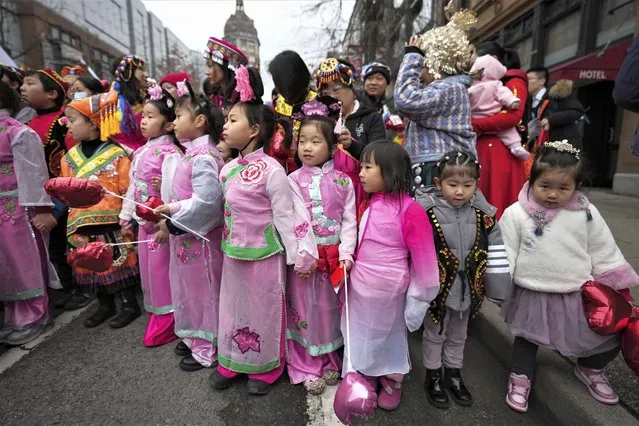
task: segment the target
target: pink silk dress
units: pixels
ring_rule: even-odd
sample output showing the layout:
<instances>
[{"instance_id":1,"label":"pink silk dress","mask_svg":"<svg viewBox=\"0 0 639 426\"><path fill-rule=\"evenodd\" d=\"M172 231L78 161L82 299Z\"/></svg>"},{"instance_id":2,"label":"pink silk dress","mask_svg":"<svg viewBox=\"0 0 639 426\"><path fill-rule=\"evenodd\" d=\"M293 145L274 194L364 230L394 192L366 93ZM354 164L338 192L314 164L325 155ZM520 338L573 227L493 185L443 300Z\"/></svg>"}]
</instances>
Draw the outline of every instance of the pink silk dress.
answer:
<instances>
[{"instance_id":1,"label":"pink silk dress","mask_svg":"<svg viewBox=\"0 0 639 426\"><path fill-rule=\"evenodd\" d=\"M32 226L30 221L39 209L50 210L54 205L44 190L44 185L49 177L41 140L35 132L10 116L7 110L3 109L0 112L0 298L4 305L4 322L3 331L19 331L31 326L42 326L49 322L48 302L46 290L49 274L48 268L47 241L39 231Z\"/></svg>"},{"instance_id":2,"label":"pink silk dress","mask_svg":"<svg viewBox=\"0 0 639 426\"><path fill-rule=\"evenodd\" d=\"M307 212L299 195L292 187L282 166L260 149L246 156L234 159L224 166L220 175L224 190L224 216L225 224L222 245L224 256L220 297L220 315L218 349L218 371L226 377L232 377L239 373L247 374L252 378L272 383L282 374L285 363L285 306L286 265L296 264L297 271L309 271L317 259L317 251Z\"/></svg>"},{"instance_id":3,"label":"pink silk dress","mask_svg":"<svg viewBox=\"0 0 639 426\"><path fill-rule=\"evenodd\" d=\"M341 371L341 360L335 351L344 344L340 327L340 301L331 283L329 272L317 270L309 279L300 279L293 270L289 270L287 288L287 322L288 374L292 384L297 384L309 380L315 380L322 377L325 371ZM344 173L335 169L333 159L320 167L310 167L305 165L289 175L289 179L301 194L311 218L311 223L316 242L320 246L338 245L339 261L352 261L357 242L356 197L351 179Z\"/></svg>"},{"instance_id":4,"label":"pink silk dress","mask_svg":"<svg viewBox=\"0 0 639 426\"><path fill-rule=\"evenodd\" d=\"M216 345L218 334L219 296L222 262L222 253L220 247L222 232L222 189L218 177L224 163L216 147L211 143L207 134L194 140L178 163L174 171L163 172L163 183L171 183L166 196L169 200L173 222L176 227L181 228L181 224L207 238L208 242L191 233L170 236L170 248L171 252L170 269L171 291L175 320L175 332L191 350L194 358L205 367L209 367L216 362Z\"/></svg>"},{"instance_id":5,"label":"pink silk dress","mask_svg":"<svg viewBox=\"0 0 639 426\"><path fill-rule=\"evenodd\" d=\"M153 242L138 244L138 252L141 283L144 295L144 306L149 315L149 319L143 340L144 346L152 347L169 343L177 338L174 332L175 324L171 299L171 290L169 276L170 252L168 243L162 244ZM181 155L179 148L175 145L170 137L165 135L148 141L145 145L135 151L130 170L130 182L126 197L140 203L148 201L149 197L161 197L160 191L154 189L152 183L152 177L162 177L162 167L175 167ZM135 215L135 204L124 201L120 218L126 220L133 218L138 222L138 241L145 241L154 238L155 231L153 223L148 223Z\"/></svg>"},{"instance_id":6,"label":"pink silk dress","mask_svg":"<svg viewBox=\"0 0 639 426\"><path fill-rule=\"evenodd\" d=\"M421 326L431 301L437 296L439 289L439 272L431 227L424 209L407 195L396 198L376 192L372 197L370 205L361 218L359 233L359 244L349 283L350 351L354 370L368 376L377 377L406 374L411 370L406 330L415 331ZM343 374L347 373L348 362L346 349ZM342 333L346 334L345 325L342 320Z\"/></svg>"}]
</instances>

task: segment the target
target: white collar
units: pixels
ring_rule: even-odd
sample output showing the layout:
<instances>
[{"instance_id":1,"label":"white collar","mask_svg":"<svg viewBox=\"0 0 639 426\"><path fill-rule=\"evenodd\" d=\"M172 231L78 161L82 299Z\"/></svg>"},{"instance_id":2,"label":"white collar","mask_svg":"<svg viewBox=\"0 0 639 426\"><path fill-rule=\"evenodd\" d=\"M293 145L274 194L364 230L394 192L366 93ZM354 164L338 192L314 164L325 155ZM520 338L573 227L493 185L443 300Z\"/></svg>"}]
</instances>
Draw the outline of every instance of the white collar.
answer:
<instances>
[{"instance_id":1,"label":"white collar","mask_svg":"<svg viewBox=\"0 0 639 426\"><path fill-rule=\"evenodd\" d=\"M542 101L543 97L547 91L547 89L545 88L541 88L538 93L535 95L535 99L540 101L541 99Z\"/></svg>"}]
</instances>

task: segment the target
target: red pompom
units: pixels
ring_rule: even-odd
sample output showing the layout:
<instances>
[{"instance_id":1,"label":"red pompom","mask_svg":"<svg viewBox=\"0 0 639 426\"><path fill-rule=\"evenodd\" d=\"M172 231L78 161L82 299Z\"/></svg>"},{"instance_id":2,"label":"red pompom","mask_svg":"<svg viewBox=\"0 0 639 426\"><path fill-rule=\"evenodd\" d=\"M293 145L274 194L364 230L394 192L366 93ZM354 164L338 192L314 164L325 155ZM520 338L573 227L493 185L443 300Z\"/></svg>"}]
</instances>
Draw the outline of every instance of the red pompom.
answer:
<instances>
[{"instance_id":1,"label":"red pompom","mask_svg":"<svg viewBox=\"0 0 639 426\"><path fill-rule=\"evenodd\" d=\"M136 208L136 215L140 218L146 221L156 223L158 222L163 218L152 210L164 204L160 198L151 196L144 204L144 207L137 205Z\"/></svg>"},{"instance_id":2,"label":"red pompom","mask_svg":"<svg viewBox=\"0 0 639 426\"><path fill-rule=\"evenodd\" d=\"M87 269L96 272L105 272L112 266L113 260L113 256L110 247L102 242L90 242L72 251L67 257L67 262L74 267Z\"/></svg>"},{"instance_id":3,"label":"red pompom","mask_svg":"<svg viewBox=\"0 0 639 426\"><path fill-rule=\"evenodd\" d=\"M100 184L86 179L71 177L59 177L50 179L45 185L45 191L52 197L58 200L69 207L74 208L87 208L99 203L102 199L104 195L104 190Z\"/></svg>"},{"instance_id":4,"label":"red pompom","mask_svg":"<svg viewBox=\"0 0 639 426\"><path fill-rule=\"evenodd\" d=\"M584 284L581 289L582 299L584 312L590 328L598 334L605 335L620 334L628 325L628 321L633 307L627 302L623 296L613 289L603 284L593 281L589 281Z\"/></svg>"}]
</instances>

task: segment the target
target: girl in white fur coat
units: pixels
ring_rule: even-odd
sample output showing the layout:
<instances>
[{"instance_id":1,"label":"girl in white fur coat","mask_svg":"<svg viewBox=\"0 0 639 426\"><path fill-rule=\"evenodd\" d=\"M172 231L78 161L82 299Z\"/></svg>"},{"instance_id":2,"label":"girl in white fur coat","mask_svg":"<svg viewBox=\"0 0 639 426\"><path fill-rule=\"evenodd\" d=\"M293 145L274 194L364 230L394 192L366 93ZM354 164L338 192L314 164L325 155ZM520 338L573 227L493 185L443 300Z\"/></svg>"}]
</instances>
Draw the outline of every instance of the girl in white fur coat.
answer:
<instances>
[{"instance_id":1,"label":"girl in white fur coat","mask_svg":"<svg viewBox=\"0 0 639 426\"><path fill-rule=\"evenodd\" d=\"M520 192L518 202L507 209L500 222L508 259L516 286L513 298L504 305L502 312L515 338L512 365L506 402L514 411L527 412L529 394L536 364L535 360L538 347L543 346L557 351L564 355L579 358L573 374L586 385L594 399L606 404L617 404L618 398L603 371L604 367L616 357L620 349L619 336L600 336L589 328L583 311L580 288L586 281L595 280L629 295L628 289L639 284L639 277L625 259L600 213L578 189L582 179L583 167L578 150L565 141L545 144L537 153L529 181Z\"/></svg>"}]
</instances>

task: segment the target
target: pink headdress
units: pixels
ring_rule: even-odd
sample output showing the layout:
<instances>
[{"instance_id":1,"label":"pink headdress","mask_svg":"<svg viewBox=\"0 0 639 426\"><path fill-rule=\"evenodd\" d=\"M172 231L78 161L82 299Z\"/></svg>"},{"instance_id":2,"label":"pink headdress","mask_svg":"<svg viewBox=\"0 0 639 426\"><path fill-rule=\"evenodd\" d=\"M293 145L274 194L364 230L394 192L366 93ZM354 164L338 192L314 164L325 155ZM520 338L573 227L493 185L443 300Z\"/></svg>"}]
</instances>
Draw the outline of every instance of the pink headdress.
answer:
<instances>
[{"instance_id":1,"label":"pink headdress","mask_svg":"<svg viewBox=\"0 0 639 426\"><path fill-rule=\"evenodd\" d=\"M249 102L255 100L255 96L254 91L251 85L249 71L245 66L241 65L237 70L235 75L236 81L236 85L235 92L239 92L240 102Z\"/></svg>"},{"instance_id":2,"label":"pink headdress","mask_svg":"<svg viewBox=\"0 0 639 426\"><path fill-rule=\"evenodd\" d=\"M321 116L329 118L333 122L335 122L335 126L334 131L336 134L340 134L343 125L342 114L342 103L336 99L329 96L320 96L315 99L309 101L302 105L301 112L297 118L301 120L305 117L316 116Z\"/></svg>"}]
</instances>

